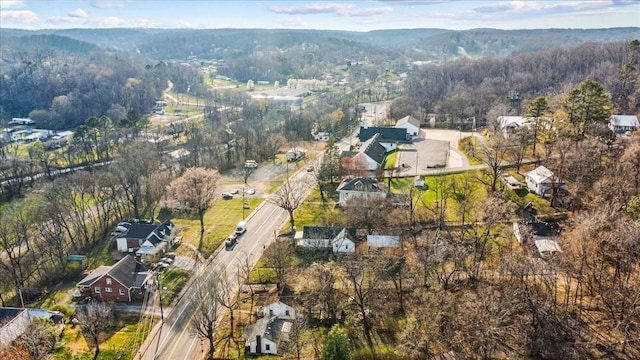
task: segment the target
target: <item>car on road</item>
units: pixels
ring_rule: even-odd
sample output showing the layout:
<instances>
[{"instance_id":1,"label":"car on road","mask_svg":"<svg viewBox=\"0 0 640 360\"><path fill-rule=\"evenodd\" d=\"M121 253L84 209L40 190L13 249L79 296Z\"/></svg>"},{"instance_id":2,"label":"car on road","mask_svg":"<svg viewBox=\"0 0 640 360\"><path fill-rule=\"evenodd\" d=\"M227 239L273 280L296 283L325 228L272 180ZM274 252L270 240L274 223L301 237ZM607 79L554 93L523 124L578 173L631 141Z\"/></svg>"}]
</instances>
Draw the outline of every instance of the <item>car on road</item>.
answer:
<instances>
[{"instance_id":1,"label":"car on road","mask_svg":"<svg viewBox=\"0 0 640 360\"><path fill-rule=\"evenodd\" d=\"M232 248L236 243L238 238L238 235L235 233L233 233L229 235L225 241L225 247L228 249Z\"/></svg>"},{"instance_id":2,"label":"car on road","mask_svg":"<svg viewBox=\"0 0 640 360\"><path fill-rule=\"evenodd\" d=\"M235 231L235 234L239 236L240 235L244 234L247 230L247 225L246 221L243 221L239 222Z\"/></svg>"},{"instance_id":3,"label":"car on road","mask_svg":"<svg viewBox=\"0 0 640 360\"><path fill-rule=\"evenodd\" d=\"M221 195L222 199L227 200L232 199L233 197L233 195L229 193L222 193Z\"/></svg>"},{"instance_id":4,"label":"car on road","mask_svg":"<svg viewBox=\"0 0 640 360\"><path fill-rule=\"evenodd\" d=\"M247 190L247 194L250 195L256 194L254 193L256 192L255 189L251 188Z\"/></svg>"},{"instance_id":5,"label":"car on road","mask_svg":"<svg viewBox=\"0 0 640 360\"><path fill-rule=\"evenodd\" d=\"M306 171L308 172L312 172L314 171L314 167L313 165L309 165L306 167Z\"/></svg>"},{"instance_id":6,"label":"car on road","mask_svg":"<svg viewBox=\"0 0 640 360\"><path fill-rule=\"evenodd\" d=\"M172 252L169 252L164 255L164 258L175 259L176 255L176 254Z\"/></svg>"},{"instance_id":7,"label":"car on road","mask_svg":"<svg viewBox=\"0 0 640 360\"><path fill-rule=\"evenodd\" d=\"M239 190L238 189L234 189L230 191L229 194L230 194L234 195L239 193Z\"/></svg>"},{"instance_id":8,"label":"car on road","mask_svg":"<svg viewBox=\"0 0 640 360\"><path fill-rule=\"evenodd\" d=\"M162 263L170 265L173 264L174 260L169 258L163 258L161 259Z\"/></svg>"}]
</instances>

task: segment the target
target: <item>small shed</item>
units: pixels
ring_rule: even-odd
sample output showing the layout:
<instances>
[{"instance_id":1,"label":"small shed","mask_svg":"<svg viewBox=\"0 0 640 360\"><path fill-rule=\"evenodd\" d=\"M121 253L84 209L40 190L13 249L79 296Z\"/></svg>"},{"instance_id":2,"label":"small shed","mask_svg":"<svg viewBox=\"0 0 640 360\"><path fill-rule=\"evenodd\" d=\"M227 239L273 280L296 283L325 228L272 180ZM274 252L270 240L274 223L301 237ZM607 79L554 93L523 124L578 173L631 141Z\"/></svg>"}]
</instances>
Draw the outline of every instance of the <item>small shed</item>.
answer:
<instances>
[{"instance_id":1,"label":"small shed","mask_svg":"<svg viewBox=\"0 0 640 360\"><path fill-rule=\"evenodd\" d=\"M83 269L83 270L87 268L88 264L87 256L83 255L68 255L66 261L68 267L70 268Z\"/></svg>"}]
</instances>

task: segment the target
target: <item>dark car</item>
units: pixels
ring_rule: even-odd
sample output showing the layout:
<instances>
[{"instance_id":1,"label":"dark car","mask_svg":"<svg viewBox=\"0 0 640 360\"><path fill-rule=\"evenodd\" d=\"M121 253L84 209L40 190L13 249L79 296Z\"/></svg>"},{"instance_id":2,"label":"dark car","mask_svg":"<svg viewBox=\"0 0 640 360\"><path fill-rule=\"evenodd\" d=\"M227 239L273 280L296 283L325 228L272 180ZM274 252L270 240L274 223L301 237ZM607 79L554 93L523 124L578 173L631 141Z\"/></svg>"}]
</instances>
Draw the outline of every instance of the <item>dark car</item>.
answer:
<instances>
[{"instance_id":1,"label":"dark car","mask_svg":"<svg viewBox=\"0 0 640 360\"><path fill-rule=\"evenodd\" d=\"M228 200L233 198L233 195L229 193L222 193L221 195L224 200Z\"/></svg>"}]
</instances>

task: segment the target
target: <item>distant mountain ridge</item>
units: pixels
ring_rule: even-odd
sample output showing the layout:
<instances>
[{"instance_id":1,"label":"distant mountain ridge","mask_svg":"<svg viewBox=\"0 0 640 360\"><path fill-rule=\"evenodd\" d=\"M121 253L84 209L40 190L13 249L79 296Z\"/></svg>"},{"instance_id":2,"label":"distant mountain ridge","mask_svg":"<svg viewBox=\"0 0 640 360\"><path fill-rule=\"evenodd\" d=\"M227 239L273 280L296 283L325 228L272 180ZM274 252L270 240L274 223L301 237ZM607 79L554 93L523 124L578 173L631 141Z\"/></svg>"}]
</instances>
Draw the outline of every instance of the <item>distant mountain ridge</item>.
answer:
<instances>
[{"instance_id":1,"label":"distant mountain ridge","mask_svg":"<svg viewBox=\"0 0 640 360\"><path fill-rule=\"evenodd\" d=\"M345 46L353 46L360 49L367 48L373 53L393 49L415 60L432 61L445 61L463 57L505 56L518 53L546 50L557 47L573 47L588 42L603 43L625 41L640 38L640 27L622 27L605 29L552 29L518 30L477 29L459 31L442 29L413 29L379 30L363 32L320 30L274 29L132 29L124 28L102 29L58 29L32 31L13 29L0 29L0 39L5 39L35 35L57 35L116 50L135 51L147 57L158 60L185 58L192 55L207 58L232 54L246 55L259 50L282 48L304 44L313 44L331 41L346 41ZM349 57L347 48L344 57Z\"/></svg>"}]
</instances>

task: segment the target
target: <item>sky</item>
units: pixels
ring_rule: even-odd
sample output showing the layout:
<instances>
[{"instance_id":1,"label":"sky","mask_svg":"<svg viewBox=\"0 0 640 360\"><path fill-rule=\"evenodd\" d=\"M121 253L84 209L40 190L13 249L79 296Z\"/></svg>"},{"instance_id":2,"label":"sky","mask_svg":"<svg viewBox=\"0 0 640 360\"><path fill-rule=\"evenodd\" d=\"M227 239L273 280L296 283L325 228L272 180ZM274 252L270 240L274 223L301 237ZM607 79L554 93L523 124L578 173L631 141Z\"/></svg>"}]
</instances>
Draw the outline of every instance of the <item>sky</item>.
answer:
<instances>
[{"instance_id":1,"label":"sky","mask_svg":"<svg viewBox=\"0 0 640 360\"><path fill-rule=\"evenodd\" d=\"M580 29L640 26L640 0L530 0L391 0L275 1L187 0L183 1L159 0L92 0L70 1L46 0L0 0L0 28L38 29L85 28L185 28L204 29L227 28L305 29L363 31L386 29L433 28L460 30L479 28L514 29L563 28L576 28Z\"/></svg>"}]
</instances>

